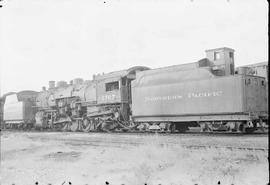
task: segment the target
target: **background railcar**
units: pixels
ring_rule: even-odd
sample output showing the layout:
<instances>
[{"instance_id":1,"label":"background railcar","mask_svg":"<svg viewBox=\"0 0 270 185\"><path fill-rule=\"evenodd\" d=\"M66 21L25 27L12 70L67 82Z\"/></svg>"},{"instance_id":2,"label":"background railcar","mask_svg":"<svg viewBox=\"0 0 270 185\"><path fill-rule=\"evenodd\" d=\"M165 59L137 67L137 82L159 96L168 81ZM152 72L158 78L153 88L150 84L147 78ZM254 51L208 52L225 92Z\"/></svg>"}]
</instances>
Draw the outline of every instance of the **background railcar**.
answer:
<instances>
[{"instance_id":1,"label":"background railcar","mask_svg":"<svg viewBox=\"0 0 270 185\"><path fill-rule=\"evenodd\" d=\"M236 68L236 74L245 75L253 76L257 76L264 77L266 81L266 93L267 101L266 99L267 104L269 103L268 96L268 87L269 73L268 62L260 62L262 63L258 63L242 66L240 66ZM267 110L268 112L268 108L267 106Z\"/></svg>"},{"instance_id":2,"label":"background railcar","mask_svg":"<svg viewBox=\"0 0 270 185\"><path fill-rule=\"evenodd\" d=\"M5 98L5 103L3 108L3 112L4 116L3 115L4 127L7 128L20 128L18 127L26 128L30 128L32 127L35 120L35 115L36 111L34 107L35 105L35 99L38 93L34 91L22 91L20 92L8 95Z\"/></svg>"},{"instance_id":3,"label":"background railcar","mask_svg":"<svg viewBox=\"0 0 270 185\"><path fill-rule=\"evenodd\" d=\"M0 98L0 124L2 129L4 126L4 119L3 121L4 117L4 107L6 96L13 94L15 94L15 92L10 92L5 94L1 97Z\"/></svg>"},{"instance_id":4,"label":"background railcar","mask_svg":"<svg viewBox=\"0 0 270 185\"><path fill-rule=\"evenodd\" d=\"M5 101L3 97L0 97L0 125L2 128L3 122L3 113L4 101Z\"/></svg>"}]
</instances>

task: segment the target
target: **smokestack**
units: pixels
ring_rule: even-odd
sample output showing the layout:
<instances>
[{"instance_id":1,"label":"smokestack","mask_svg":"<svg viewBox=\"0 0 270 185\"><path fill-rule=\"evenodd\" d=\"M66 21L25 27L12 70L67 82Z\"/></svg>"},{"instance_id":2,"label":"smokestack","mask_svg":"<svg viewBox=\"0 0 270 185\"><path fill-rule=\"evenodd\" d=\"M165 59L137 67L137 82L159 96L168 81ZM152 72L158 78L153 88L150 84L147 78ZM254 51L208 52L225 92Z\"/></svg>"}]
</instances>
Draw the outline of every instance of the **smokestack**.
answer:
<instances>
[{"instance_id":1,"label":"smokestack","mask_svg":"<svg viewBox=\"0 0 270 185\"><path fill-rule=\"evenodd\" d=\"M55 81L49 81L49 89L51 89L55 88Z\"/></svg>"},{"instance_id":2,"label":"smokestack","mask_svg":"<svg viewBox=\"0 0 270 185\"><path fill-rule=\"evenodd\" d=\"M81 78L76 78L73 80L73 84L76 85L83 84L83 79Z\"/></svg>"},{"instance_id":3,"label":"smokestack","mask_svg":"<svg viewBox=\"0 0 270 185\"><path fill-rule=\"evenodd\" d=\"M91 82L91 80L85 80L84 83L86 84L90 84Z\"/></svg>"},{"instance_id":4,"label":"smokestack","mask_svg":"<svg viewBox=\"0 0 270 185\"><path fill-rule=\"evenodd\" d=\"M42 88L42 91L46 91L46 87L44 85Z\"/></svg>"},{"instance_id":5,"label":"smokestack","mask_svg":"<svg viewBox=\"0 0 270 185\"><path fill-rule=\"evenodd\" d=\"M70 80L70 85L73 85L73 80Z\"/></svg>"},{"instance_id":6,"label":"smokestack","mask_svg":"<svg viewBox=\"0 0 270 185\"><path fill-rule=\"evenodd\" d=\"M57 86L58 88L62 87L66 87L67 86L67 82L65 81L59 81L57 82Z\"/></svg>"}]
</instances>

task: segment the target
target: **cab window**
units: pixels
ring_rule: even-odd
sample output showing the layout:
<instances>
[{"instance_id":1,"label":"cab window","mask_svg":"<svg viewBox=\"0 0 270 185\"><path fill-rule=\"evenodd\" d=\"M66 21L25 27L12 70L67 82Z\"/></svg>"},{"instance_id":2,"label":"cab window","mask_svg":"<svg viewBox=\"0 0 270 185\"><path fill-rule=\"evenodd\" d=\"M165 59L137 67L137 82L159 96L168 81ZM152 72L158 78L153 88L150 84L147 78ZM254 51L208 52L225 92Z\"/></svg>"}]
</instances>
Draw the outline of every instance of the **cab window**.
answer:
<instances>
[{"instance_id":1,"label":"cab window","mask_svg":"<svg viewBox=\"0 0 270 185\"><path fill-rule=\"evenodd\" d=\"M263 79L261 82L262 87L263 86L265 86L265 81Z\"/></svg>"},{"instance_id":2,"label":"cab window","mask_svg":"<svg viewBox=\"0 0 270 185\"><path fill-rule=\"evenodd\" d=\"M255 77L254 82L255 83L253 84L258 85L258 81Z\"/></svg>"},{"instance_id":3,"label":"cab window","mask_svg":"<svg viewBox=\"0 0 270 185\"><path fill-rule=\"evenodd\" d=\"M126 78L122 78L122 86L126 86L127 80Z\"/></svg>"},{"instance_id":4,"label":"cab window","mask_svg":"<svg viewBox=\"0 0 270 185\"><path fill-rule=\"evenodd\" d=\"M119 90L119 82L117 81L108 83L105 84L106 92L115 90Z\"/></svg>"},{"instance_id":5,"label":"cab window","mask_svg":"<svg viewBox=\"0 0 270 185\"><path fill-rule=\"evenodd\" d=\"M251 79L246 79L245 81L246 85L252 84L251 83Z\"/></svg>"}]
</instances>

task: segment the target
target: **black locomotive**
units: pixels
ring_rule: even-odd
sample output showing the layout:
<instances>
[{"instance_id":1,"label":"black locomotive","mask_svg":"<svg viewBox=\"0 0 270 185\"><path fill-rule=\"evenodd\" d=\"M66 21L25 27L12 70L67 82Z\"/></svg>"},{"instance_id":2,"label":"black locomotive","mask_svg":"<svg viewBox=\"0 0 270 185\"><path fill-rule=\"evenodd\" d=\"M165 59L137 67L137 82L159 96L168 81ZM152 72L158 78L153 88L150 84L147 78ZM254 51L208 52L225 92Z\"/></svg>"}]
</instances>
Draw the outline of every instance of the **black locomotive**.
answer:
<instances>
[{"instance_id":1,"label":"black locomotive","mask_svg":"<svg viewBox=\"0 0 270 185\"><path fill-rule=\"evenodd\" d=\"M234 64L234 50L226 47L206 51L207 57L194 63L172 66L156 69L140 66L133 67L129 69L105 74L94 75L92 80L84 81L78 78L68 84L63 81L56 83L50 80L48 91L45 87L41 92L25 91L6 96L4 107L4 123L1 127L10 128L24 128L47 129L70 131L130 131L134 130L147 131L161 131L168 132L185 131L192 127L197 126L203 131L225 130L234 131L252 131L258 128L265 128L268 119L267 94L267 80L263 77L248 74L243 70L238 70L236 75Z\"/></svg>"}]
</instances>

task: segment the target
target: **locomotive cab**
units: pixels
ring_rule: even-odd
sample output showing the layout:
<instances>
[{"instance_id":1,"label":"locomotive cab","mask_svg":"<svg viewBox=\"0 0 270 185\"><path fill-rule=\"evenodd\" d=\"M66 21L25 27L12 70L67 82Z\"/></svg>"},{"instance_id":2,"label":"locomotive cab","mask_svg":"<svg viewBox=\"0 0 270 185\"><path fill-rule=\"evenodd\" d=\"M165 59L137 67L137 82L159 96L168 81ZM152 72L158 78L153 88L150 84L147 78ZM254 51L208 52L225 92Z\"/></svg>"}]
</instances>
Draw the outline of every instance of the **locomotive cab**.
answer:
<instances>
[{"instance_id":1,"label":"locomotive cab","mask_svg":"<svg viewBox=\"0 0 270 185\"><path fill-rule=\"evenodd\" d=\"M128 121L130 116L131 94L131 81L135 79L136 77L136 72L146 70L150 68L138 66L129 69L110 73L101 75L98 75L94 76L94 81L96 81L97 87L97 106L101 109L106 112L111 112L111 115L119 115L120 120L123 121Z\"/></svg>"}]
</instances>

